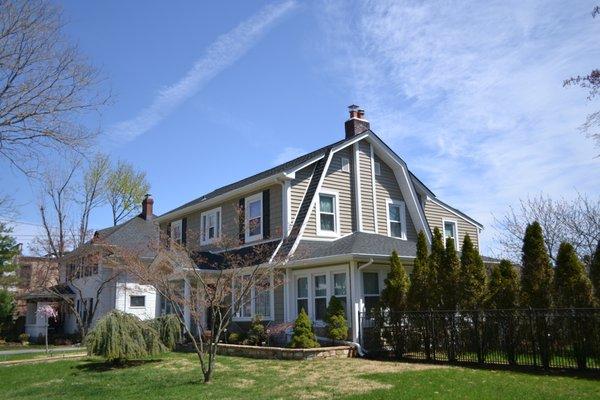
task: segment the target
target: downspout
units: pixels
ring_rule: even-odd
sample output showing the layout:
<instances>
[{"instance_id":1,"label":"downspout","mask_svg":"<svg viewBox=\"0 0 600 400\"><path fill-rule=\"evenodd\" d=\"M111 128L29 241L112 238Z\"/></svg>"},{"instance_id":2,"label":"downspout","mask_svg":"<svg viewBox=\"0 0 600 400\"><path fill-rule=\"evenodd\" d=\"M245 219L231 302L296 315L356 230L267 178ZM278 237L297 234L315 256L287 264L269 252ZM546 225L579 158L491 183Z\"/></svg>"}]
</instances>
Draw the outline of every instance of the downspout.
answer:
<instances>
[{"instance_id":1,"label":"downspout","mask_svg":"<svg viewBox=\"0 0 600 400\"><path fill-rule=\"evenodd\" d=\"M353 346L356 350L358 355L362 357L366 356L366 352L363 349L360 343L356 342L343 342L346 344ZM358 272L362 271L363 269L372 265L374 261L373 258L369 258L371 259L365 264L358 267ZM360 314L357 322L358 323L360 323Z\"/></svg>"}]
</instances>

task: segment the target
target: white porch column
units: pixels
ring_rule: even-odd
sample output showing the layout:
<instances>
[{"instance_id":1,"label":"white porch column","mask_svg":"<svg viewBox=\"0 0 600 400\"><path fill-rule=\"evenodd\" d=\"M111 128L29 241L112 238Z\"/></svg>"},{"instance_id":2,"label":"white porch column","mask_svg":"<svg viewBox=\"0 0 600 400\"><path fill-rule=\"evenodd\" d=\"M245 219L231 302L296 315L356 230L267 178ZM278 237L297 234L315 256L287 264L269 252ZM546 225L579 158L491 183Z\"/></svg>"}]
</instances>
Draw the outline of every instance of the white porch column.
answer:
<instances>
[{"instance_id":1,"label":"white porch column","mask_svg":"<svg viewBox=\"0 0 600 400\"><path fill-rule=\"evenodd\" d=\"M351 322L352 328L352 341L357 342L359 338L359 332L358 328L359 324L359 312L361 308L359 299L358 274L358 269L356 261L350 261L350 281L352 313L352 318Z\"/></svg>"},{"instance_id":2,"label":"white porch column","mask_svg":"<svg viewBox=\"0 0 600 400\"><path fill-rule=\"evenodd\" d=\"M191 295L190 284L187 278L184 278L184 322L187 329L191 332L191 314L189 306L191 299Z\"/></svg>"},{"instance_id":3,"label":"white porch column","mask_svg":"<svg viewBox=\"0 0 600 400\"><path fill-rule=\"evenodd\" d=\"M294 293L292 285L293 283L293 276L291 268L287 268L285 273L284 294L285 303L284 306L284 322L291 322L294 320L294 316L292 316L292 301L293 301L292 297Z\"/></svg>"}]
</instances>

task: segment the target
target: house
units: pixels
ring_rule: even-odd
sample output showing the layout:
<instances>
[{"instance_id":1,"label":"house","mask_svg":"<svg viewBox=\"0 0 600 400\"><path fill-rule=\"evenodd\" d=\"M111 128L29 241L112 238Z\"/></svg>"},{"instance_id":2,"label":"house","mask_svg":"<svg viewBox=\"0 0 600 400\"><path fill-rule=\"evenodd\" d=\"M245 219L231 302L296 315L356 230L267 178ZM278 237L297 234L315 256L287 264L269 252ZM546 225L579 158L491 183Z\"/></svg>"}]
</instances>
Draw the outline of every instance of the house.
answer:
<instances>
[{"instance_id":1,"label":"house","mask_svg":"<svg viewBox=\"0 0 600 400\"><path fill-rule=\"evenodd\" d=\"M50 257L30 256L18 255L16 258L16 263L18 267L16 274L18 278L18 282L14 289L15 297L17 299L16 316L25 316L27 311L27 306L26 301L21 297L36 289L43 287L52 287L58 283L58 263L56 259Z\"/></svg>"},{"instance_id":2,"label":"house","mask_svg":"<svg viewBox=\"0 0 600 400\"><path fill-rule=\"evenodd\" d=\"M305 309L317 328L322 327L328 300L335 295L345 304L354 342L359 338L359 313L377 303L389 268L389 256L396 249L406 267L411 267L416 254L417 233L423 230L430 244L433 228L438 227L446 237L454 237L457 247L468 233L478 249L482 225L464 213L442 201L409 170L404 160L371 131L363 110L351 105L349 118L345 123L345 135L339 141L257 174L215 190L180 206L156 218L161 230L174 240L207 257L215 257L223 250L213 246L218 238L225 236L239 238L238 251L248 251L257 246L270 246L270 256L261 261L266 265L280 259L287 260L284 264L273 265L285 276L284 284L271 288L270 295L249 299L232 320L238 324L245 324L256 314L273 323L294 321L301 307ZM190 321L188 314L186 324L206 324L206 317L201 321ZM189 232L199 232L192 240Z\"/></svg>"},{"instance_id":3,"label":"house","mask_svg":"<svg viewBox=\"0 0 600 400\"><path fill-rule=\"evenodd\" d=\"M49 289L33 291L22 297L27 302L26 331L33 339L45 334L46 319L37 313L38 306L50 304L58 308L58 321L48 321L51 333L62 334L75 334L79 329L78 321L88 321L90 328L105 314L115 309L136 315L142 319L151 319L161 313L160 304L154 287L140 284L112 262L107 262L107 252L113 245L131 252L150 264L156 255L153 245L158 239L158 227L154 220L153 207L154 200L147 194L142 203L142 210L140 214L121 224L94 232L92 240L78 247L59 260L59 283ZM79 315L74 315L73 310Z\"/></svg>"}]
</instances>

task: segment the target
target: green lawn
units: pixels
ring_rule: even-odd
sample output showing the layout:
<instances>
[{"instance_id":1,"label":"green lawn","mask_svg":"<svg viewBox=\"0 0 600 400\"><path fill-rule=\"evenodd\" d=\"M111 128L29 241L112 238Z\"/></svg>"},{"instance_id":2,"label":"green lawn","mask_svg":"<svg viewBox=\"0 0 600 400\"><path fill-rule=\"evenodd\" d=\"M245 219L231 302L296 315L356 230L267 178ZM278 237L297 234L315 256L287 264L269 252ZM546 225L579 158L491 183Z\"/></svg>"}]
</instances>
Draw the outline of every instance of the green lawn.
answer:
<instances>
[{"instance_id":1,"label":"green lawn","mask_svg":"<svg viewBox=\"0 0 600 400\"><path fill-rule=\"evenodd\" d=\"M600 394L600 381L587 378L470 369L454 367L435 367L419 364L404 364L354 359L307 361L283 361L257 360L220 356L213 383L202 385L194 354L167 354L158 359L136 362L121 368L108 368L97 359L58 361L50 363L0 367L0 398L21 399L43 398L48 399L224 399L320 399L325 398L358 399L411 399L428 398L461 399L504 399L508 398L541 399L586 399L598 398Z\"/></svg>"},{"instance_id":2,"label":"green lawn","mask_svg":"<svg viewBox=\"0 0 600 400\"><path fill-rule=\"evenodd\" d=\"M9 361L25 360L52 357L52 358L57 357L57 358L72 354L82 353L86 353L86 349L82 348L70 350L63 350L59 348L51 349L51 351L47 355L45 351L33 353L18 354L4 355L0 354L0 362Z\"/></svg>"}]
</instances>

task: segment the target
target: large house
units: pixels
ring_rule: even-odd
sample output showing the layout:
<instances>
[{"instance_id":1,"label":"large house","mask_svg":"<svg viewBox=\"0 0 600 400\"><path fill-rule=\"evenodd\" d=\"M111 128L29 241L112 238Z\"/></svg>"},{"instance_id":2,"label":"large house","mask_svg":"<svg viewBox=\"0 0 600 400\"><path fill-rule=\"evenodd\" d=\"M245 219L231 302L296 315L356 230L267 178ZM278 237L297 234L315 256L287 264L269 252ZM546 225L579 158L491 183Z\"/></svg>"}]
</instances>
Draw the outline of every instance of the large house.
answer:
<instances>
[{"instance_id":1,"label":"large house","mask_svg":"<svg viewBox=\"0 0 600 400\"><path fill-rule=\"evenodd\" d=\"M274 323L293 321L302 307L318 327L322 327L328 300L335 295L346 305L353 341L359 338L359 313L377 302L389 269L389 256L396 249L406 267L410 268L415 257L417 233L423 230L430 244L433 228L439 228L445 236L454 238L457 248L468 233L478 249L482 225L464 213L442 201L409 170L404 160L371 131L363 110L351 105L350 117L345 123L345 136L338 141L290 161L203 195L156 218L162 232L201 255L214 258L222 250L214 245L223 236L239 238L239 251L246 251L257 246L270 246L270 255L260 262L266 265L273 263L285 276L284 283L271 289L270 295L253 298L233 318L235 323L244 324L257 314ZM188 315L185 322L193 327ZM283 265L272 261L284 259ZM205 324L206 318L194 323Z\"/></svg>"}]
</instances>

